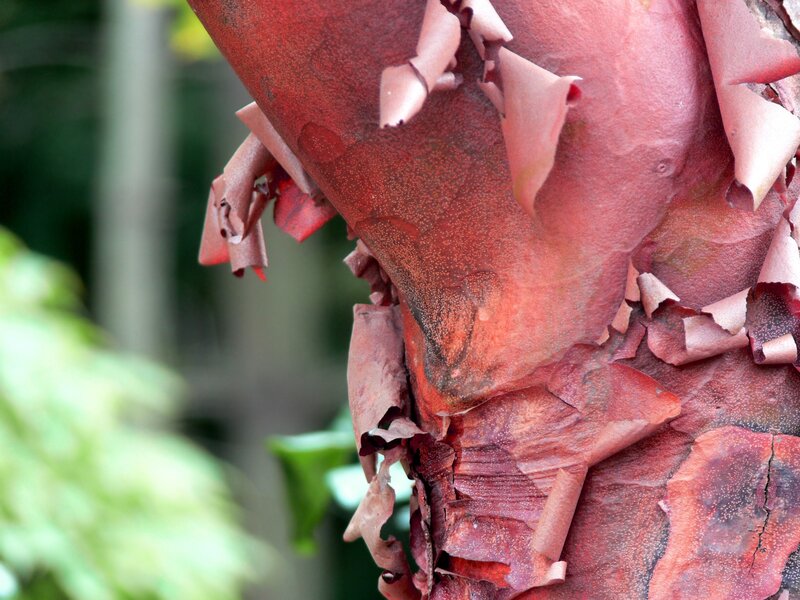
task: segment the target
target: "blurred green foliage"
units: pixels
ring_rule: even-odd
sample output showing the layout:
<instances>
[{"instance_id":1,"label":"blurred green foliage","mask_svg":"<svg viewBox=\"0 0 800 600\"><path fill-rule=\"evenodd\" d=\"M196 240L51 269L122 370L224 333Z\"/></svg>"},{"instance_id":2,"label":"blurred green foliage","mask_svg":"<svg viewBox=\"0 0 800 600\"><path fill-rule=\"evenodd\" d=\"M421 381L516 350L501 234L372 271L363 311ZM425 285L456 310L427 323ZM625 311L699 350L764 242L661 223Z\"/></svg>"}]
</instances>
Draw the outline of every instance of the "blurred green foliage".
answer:
<instances>
[{"instance_id":1,"label":"blurred green foliage","mask_svg":"<svg viewBox=\"0 0 800 600\"><path fill-rule=\"evenodd\" d=\"M178 55L186 59L195 60L218 56L218 52L213 42L196 16L186 0L130 0L146 5L157 7L170 7L174 9L175 15L172 24L170 40L172 47Z\"/></svg>"},{"instance_id":2,"label":"blurred green foliage","mask_svg":"<svg viewBox=\"0 0 800 600\"><path fill-rule=\"evenodd\" d=\"M239 598L241 585L250 575L257 546L238 528L234 506L219 464L182 439L164 428L182 388L175 375L149 362L109 350L102 334L80 315L80 284L67 268L25 250L15 238L0 227L0 449L0 596L34 600L222 600Z\"/></svg>"}]
</instances>

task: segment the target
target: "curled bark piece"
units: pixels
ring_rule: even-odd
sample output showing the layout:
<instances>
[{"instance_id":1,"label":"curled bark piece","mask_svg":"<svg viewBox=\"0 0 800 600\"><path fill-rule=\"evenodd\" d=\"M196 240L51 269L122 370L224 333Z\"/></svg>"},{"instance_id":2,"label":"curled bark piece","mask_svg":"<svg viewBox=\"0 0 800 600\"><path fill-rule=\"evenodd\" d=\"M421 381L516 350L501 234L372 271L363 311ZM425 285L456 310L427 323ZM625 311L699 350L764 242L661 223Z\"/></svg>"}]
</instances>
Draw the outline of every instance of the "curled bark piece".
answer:
<instances>
[{"instance_id":1,"label":"curled bark piece","mask_svg":"<svg viewBox=\"0 0 800 600\"><path fill-rule=\"evenodd\" d=\"M401 320L395 307L356 305L354 309L354 322L349 352L347 376L350 409L352 414L357 447L360 457L365 457L384 447L387 441L383 436L389 436L388 430L393 420L404 416L407 410L408 392L404 357ZM371 461L362 461L368 481L373 474ZM373 438L371 434L375 429L379 435Z\"/></svg>"},{"instance_id":2,"label":"curled bark piece","mask_svg":"<svg viewBox=\"0 0 800 600\"><path fill-rule=\"evenodd\" d=\"M297 159L254 101L235 113L251 132L226 165L222 175L214 180L210 190L198 262L206 266L229 262L235 275L241 276L246 268L252 267L261 280L265 279L263 270L268 264L260 218L267 204L280 187L281 194L276 203L274 217L278 226L301 242L334 216L337 211L321 195L317 186L305 172ZM266 174L266 183L255 182ZM285 180L288 173L292 181Z\"/></svg>"},{"instance_id":3,"label":"curled bark piece","mask_svg":"<svg viewBox=\"0 0 800 600\"><path fill-rule=\"evenodd\" d=\"M642 273L637 279L639 290L640 288L641 300L645 312L648 318L652 318L654 312L663 304L667 302L679 302L680 298L676 295L654 275L651 273Z\"/></svg>"},{"instance_id":4,"label":"curled bark piece","mask_svg":"<svg viewBox=\"0 0 800 600\"><path fill-rule=\"evenodd\" d=\"M338 211L323 197L316 199L303 191L291 180L285 180L278 183L280 192L276 199L273 215L276 225L291 236L298 242L302 242L335 216Z\"/></svg>"},{"instance_id":5,"label":"curled bark piece","mask_svg":"<svg viewBox=\"0 0 800 600\"><path fill-rule=\"evenodd\" d=\"M378 264L365 244L360 239L356 241L356 247L343 261L357 278L366 278L365 274L367 270L373 263Z\"/></svg>"},{"instance_id":6,"label":"curled bark piece","mask_svg":"<svg viewBox=\"0 0 800 600\"><path fill-rule=\"evenodd\" d=\"M758 277L758 283L765 283L789 284L800 289L800 251L796 242L792 236L791 226L787 220L782 218L779 222Z\"/></svg>"},{"instance_id":7,"label":"curled bark piece","mask_svg":"<svg viewBox=\"0 0 800 600\"><path fill-rule=\"evenodd\" d=\"M287 173L303 193L315 196L319 194L318 186L306 173L299 160L254 101L238 111L236 115L244 123Z\"/></svg>"},{"instance_id":8,"label":"curled bark piece","mask_svg":"<svg viewBox=\"0 0 800 600\"><path fill-rule=\"evenodd\" d=\"M800 283L800 254L794 234L797 229L793 226L798 208L796 204L779 221L758 278L758 283L752 289L748 297L748 309L746 323L755 362L762 364L791 364L797 361L794 335L800 334L800 320L798 316L796 296Z\"/></svg>"},{"instance_id":9,"label":"curled bark piece","mask_svg":"<svg viewBox=\"0 0 800 600\"><path fill-rule=\"evenodd\" d=\"M451 65L460 42L461 33L459 19L445 7L440 0L428 0L416 49L416 56L408 60L424 82L428 92L433 90L438 80Z\"/></svg>"},{"instance_id":10,"label":"curled bark piece","mask_svg":"<svg viewBox=\"0 0 800 600\"><path fill-rule=\"evenodd\" d=\"M227 239L234 244L240 243L260 217L264 207L263 203L253 204L256 179L267 173L270 167L271 159L270 154L252 133L245 140L223 169L223 178L214 190L220 207L229 206L231 210L221 212L221 224L225 229ZM225 185L220 197L220 184Z\"/></svg>"},{"instance_id":11,"label":"curled bark piece","mask_svg":"<svg viewBox=\"0 0 800 600\"><path fill-rule=\"evenodd\" d=\"M669 538L665 552L656 565L649 587L648 599L657 600L679 598L712 598L723 600L746 598L767 598L779 591L783 566L800 542L800 509L796 500L800 491L800 437L758 433L739 427L728 426L712 430L698 437L693 444L691 453L667 484Z\"/></svg>"},{"instance_id":12,"label":"curled bark piece","mask_svg":"<svg viewBox=\"0 0 800 600\"><path fill-rule=\"evenodd\" d=\"M735 335L744 329L747 309L747 298L749 291L749 287L733 295L708 305L702 308L702 312L711 316L714 322L729 333Z\"/></svg>"},{"instance_id":13,"label":"curled bark piece","mask_svg":"<svg viewBox=\"0 0 800 600\"><path fill-rule=\"evenodd\" d=\"M667 420L676 417L680 411L671 406L666 415L660 415L651 420L639 419L632 419L621 421L613 421L605 425L601 430L590 452L586 457L587 464L591 466L600 462L649 435L659 426Z\"/></svg>"},{"instance_id":14,"label":"curled bark piece","mask_svg":"<svg viewBox=\"0 0 800 600\"><path fill-rule=\"evenodd\" d=\"M565 542L585 479L588 469L587 465L583 464L571 469L559 469L541 514L539 522L533 537L533 546L534 550L554 562L558 562ZM556 582L548 580L548 584Z\"/></svg>"},{"instance_id":15,"label":"curled bark piece","mask_svg":"<svg viewBox=\"0 0 800 600\"><path fill-rule=\"evenodd\" d=\"M603 332L595 342L598 346L604 344L610 337L609 327L613 330L623 334L627 332L630 322L630 318L633 311L632 307L623 299L610 325L611 326L605 328Z\"/></svg>"},{"instance_id":16,"label":"curled bark piece","mask_svg":"<svg viewBox=\"0 0 800 600\"><path fill-rule=\"evenodd\" d=\"M641 301L641 296L637 280L639 273L629 260L624 296L616 313L610 325L611 329L623 334L627 333L633 309L630 303ZM595 343L601 345L607 341L610 336L609 330L607 327Z\"/></svg>"},{"instance_id":17,"label":"curled bark piece","mask_svg":"<svg viewBox=\"0 0 800 600\"><path fill-rule=\"evenodd\" d=\"M749 340L745 328L740 329L736 334L731 334L716 323L711 316L680 306L673 306L658 315L656 319L647 324L647 345L651 352L658 358L666 363L678 366L718 355L729 351L748 346Z\"/></svg>"},{"instance_id":18,"label":"curled bark piece","mask_svg":"<svg viewBox=\"0 0 800 600\"><path fill-rule=\"evenodd\" d=\"M384 69L381 77L380 92L380 127L396 126L408 121L421 109L428 94L441 85L439 81L452 64L460 42L461 32L459 19L446 8L440 0L428 0L416 49L416 56L410 59L407 64ZM445 79L452 85L456 83L455 77Z\"/></svg>"},{"instance_id":19,"label":"curled bark piece","mask_svg":"<svg viewBox=\"0 0 800 600\"><path fill-rule=\"evenodd\" d=\"M255 181L270 169L271 156L254 135L250 134L240 146L226 165L222 175L214 180L210 190L198 260L202 265L207 266L230 262L234 275L241 276L246 268L251 267L263 280L263 270L267 265L267 258L260 218L268 199L255 188Z\"/></svg>"},{"instance_id":20,"label":"curled bark piece","mask_svg":"<svg viewBox=\"0 0 800 600\"><path fill-rule=\"evenodd\" d=\"M769 345L769 350L774 359L776 353L785 355L788 350L787 346L788 340L787 335L795 336L800 334L800 316L797 312L793 288L780 284L759 284L753 288L748 300L747 330L754 359L757 363L762 363L765 359L764 346ZM776 352L783 347L783 352Z\"/></svg>"},{"instance_id":21,"label":"curled bark piece","mask_svg":"<svg viewBox=\"0 0 800 600\"><path fill-rule=\"evenodd\" d=\"M504 48L500 48L498 67L502 81L504 116L501 121L511 174L514 197L529 214L533 215L535 198L553 166L559 137L566 118L568 108L580 98L579 77L571 76L559 77Z\"/></svg>"},{"instance_id":22,"label":"curled bark piece","mask_svg":"<svg viewBox=\"0 0 800 600\"><path fill-rule=\"evenodd\" d=\"M245 237L238 243L228 243L229 260L233 274L238 277L242 277L248 267L263 281L267 280L263 270L268 266L268 261L262 227L260 222L256 222ZM254 200L253 205L259 205L257 212L261 212L266 204L266 198L254 191L253 195L261 200Z\"/></svg>"},{"instance_id":23,"label":"curled bark piece","mask_svg":"<svg viewBox=\"0 0 800 600\"><path fill-rule=\"evenodd\" d=\"M653 434L660 426L680 415L680 401L678 397L664 389L657 381L637 370L624 365L613 363L608 366L609 391L604 418L605 423L598 432L590 451L585 454L584 460L588 466L593 466L629 446Z\"/></svg>"},{"instance_id":24,"label":"curled bark piece","mask_svg":"<svg viewBox=\"0 0 800 600\"><path fill-rule=\"evenodd\" d=\"M797 345L792 334L788 333L776 338L763 343L760 351L756 356L756 361L760 364L794 364L797 360L798 352Z\"/></svg>"},{"instance_id":25,"label":"curled bark piece","mask_svg":"<svg viewBox=\"0 0 800 600\"><path fill-rule=\"evenodd\" d=\"M394 587L402 578L411 583L411 575L408 563L400 541L391 536L387 539L381 538L381 529L393 514L395 501L395 492L389 484L391 460L387 458L381 465L379 472L373 477L367 492L353 516L343 535L344 541L351 542L363 538L376 564L386 572L381 578L394 591L400 589L410 591L406 585Z\"/></svg>"},{"instance_id":26,"label":"curled bark piece","mask_svg":"<svg viewBox=\"0 0 800 600\"><path fill-rule=\"evenodd\" d=\"M622 334L626 333L628 328L632 311L632 307L628 304L626 300L623 300L612 322L611 327Z\"/></svg>"},{"instance_id":27,"label":"curled bark piece","mask_svg":"<svg viewBox=\"0 0 800 600\"><path fill-rule=\"evenodd\" d=\"M224 189L224 181L221 175L210 186L198 260L201 265L210 266L229 262L230 258L227 239L222 234L223 229L219 221L218 207L214 185L219 179L218 188Z\"/></svg>"},{"instance_id":28,"label":"curled bark piece","mask_svg":"<svg viewBox=\"0 0 800 600\"><path fill-rule=\"evenodd\" d=\"M677 364L683 364L721 354L730 350L748 346L749 341L743 326L734 335L722 328L717 322L705 315L685 317L683 321L685 334L685 342L687 353L685 359Z\"/></svg>"},{"instance_id":29,"label":"curled bark piece","mask_svg":"<svg viewBox=\"0 0 800 600\"><path fill-rule=\"evenodd\" d=\"M638 279L639 273L630 260L629 259L624 299L631 302L637 302L641 301L641 295L638 283Z\"/></svg>"},{"instance_id":30,"label":"curled bark piece","mask_svg":"<svg viewBox=\"0 0 800 600\"><path fill-rule=\"evenodd\" d=\"M735 179L727 193L727 200L732 206L756 210L800 145L800 121L779 105L769 101L747 88L745 84L773 82L800 71L800 58L792 44L785 40L780 40L761 30L756 20L742 0L698 0L697 5L725 131L735 159Z\"/></svg>"},{"instance_id":31,"label":"curled bark piece","mask_svg":"<svg viewBox=\"0 0 800 600\"><path fill-rule=\"evenodd\" d=\"M575 76L559 77L498 45L512 40L512 35L488 0L465 0L458 8L460 15L466 20L468 32L480 55L486 62L486 71L479 85L502 116L502 127L512 178L514 196L526 211L533 215L535 197L553 167L557 145L568 107L580 98L580 90L576 83L580 78ZM438 0L428 0L415 56L405 65L383 69L380 88L380 127L395 126L406 122L421 109L429 93L436 89L451 89L459 83L457 76L445 71L452 66L460 38L460 20ZM493 45L494 51L490 61L487 53L487 44Z\"/></svg>"},{"instance_id":32,"label":"curled bark piece","mask_svg":"<svg viewBox=\"0 0 800 600\"><path fill-rule=\"evenodd\" d=\"M357 240L355 250L345 257L344 262L355 276L365 280L370 284L370 300L377 305L386 306L397 303L396 291L390 280L366 246L361 240Z\"/></svg>"},{"instance_id":33,"label":"curled bark piece","mask_svg":"<svg viewBox=\"0 0 800 600\"><path fill-rule=\"evenodd\" d=\"M406 122L420 111L427 97L427 91L424 83L410 64L405 64L400 66L388 67L382 72L380 87L380 127L395 126L401 125Z\"/></svg>"},{"instance_id":34,"label":"curled bark piece","mask_svg":"<svg viewBox=\"0 0 800 600\"><path fill-rule=\"evenodd\" d=\"M478 81L478 85L483 92L501 115L501 116L505 115L504 97L502 92L495 82L482 80Z\"/></svg>"},{"instance_id":35,"label":"curled bark piece","mask_svg":"<svg viewBox=\"0 0 800 600\"><path fill-rule=\"evenodd\" d=\"M514 38L489 0L464 0L461 4L461 13L469 11L468 32L481 58L486 60L486 43L508 43Z\"/></svg>"},{"instance_id":36,"label":"curled bark piece","mask_svg":"<svg viewBox=\"0 0 800 600\"><path fill-rule=\"evenodd\" d=\"M424 435L425 433L419 427L406 417L400 417L395 419L385 428L376 427L367 433L373 445L380 445L380 447L385 447L395 441L403 439L409 439L417 435Z\"/></svg>"}]
</instances>

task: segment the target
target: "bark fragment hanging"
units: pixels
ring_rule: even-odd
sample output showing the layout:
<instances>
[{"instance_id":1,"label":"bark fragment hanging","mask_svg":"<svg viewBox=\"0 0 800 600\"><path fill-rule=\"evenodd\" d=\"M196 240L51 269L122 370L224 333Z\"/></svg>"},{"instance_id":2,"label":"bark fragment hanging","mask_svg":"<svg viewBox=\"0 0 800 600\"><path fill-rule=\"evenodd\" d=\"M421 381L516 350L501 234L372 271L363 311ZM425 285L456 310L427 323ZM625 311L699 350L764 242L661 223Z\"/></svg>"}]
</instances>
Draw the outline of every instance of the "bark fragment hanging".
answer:
<instances>
[{"instance_id":1,"label":"bark fragment hanging","mask_svg":"<svg viewBox=\"0 0 800 600\"><path fill-rule=\"evenodd\" d=\"M536 195L546 180L554 164L557 145L569 107L579 100L581 93L577 83L581 78L573 76L560 77L544 69L504 48L500 48L497 57L497 68L500 74L503 114L501 122L513 185L512 189L515 197L528 214L533 214Z\"/></svg>"},{"instance_id":2,"label":"bark fragment hanging","mask_svg":"<svg viewBox=\"0 0 800 600\"><path fill-rule=\"evenodd\" d=\"M222 175L215 179L210 189L199 255L199 263L206 266L229 262L235 275L241 276L247 268L251 268L263 279L263 269L268 265L260 218L267 202L265 195L255 187L255 181L266 174L270 167L271 157L255 136L250 134L245 140L226 165Z\"/></svg>"},{"instance_id":3,"label":"bark fragment hanging","mask_svg":"<svg viewBox=\"0 0 800 600\"><path fill-rule=\"evenodd\" d=\"M353 515L343 536L345 541L354 541L363 538L375 562L383 571L379 580L379 587L386 598L401 598L405 600L416 600L421 596L413 585L409 566L401 542L392 536L385 539L381 536L381 530L392 515L395 503L395 492L389 484L391 479L389 469L396 459L387 458L382 463L379 471L372 479L366 495Z\"/></svg>"},{"instance_id":4,"label":"bark fragment hanging","mask_svg":"<svg viewBox=\"0 0 800 600\"><path fill-rule=\"evenodd\" d=\"M354 321L349 353L347 374L349 403L353 421L358 453L368 481L375 476L375 452L396 446L398 440L410 438L424 433L408 418L409 396L403 350L402 329L397 307L366 305L355 305L354 310Z\"/></svg>"},{"instance_id":5,"label":"bark fragment hanging","mask_svg":"<svg viewBox=\"0 0 800 600\"><path fill-rule=\"evenodd\" d=\"M226 165L222 175L215 179L210 190L199 255L199 263L206 266L229 262L235 275L242 276L247 268L252 268L261 280L265 279L264 270L268 263L260 217L270 200L275 199L274 218L276 225L299 242L303 241L338 213L322 195L317 185L303 169L300 162L254 101L235 113L251 132Z\"/></svg>"}]
</instances>

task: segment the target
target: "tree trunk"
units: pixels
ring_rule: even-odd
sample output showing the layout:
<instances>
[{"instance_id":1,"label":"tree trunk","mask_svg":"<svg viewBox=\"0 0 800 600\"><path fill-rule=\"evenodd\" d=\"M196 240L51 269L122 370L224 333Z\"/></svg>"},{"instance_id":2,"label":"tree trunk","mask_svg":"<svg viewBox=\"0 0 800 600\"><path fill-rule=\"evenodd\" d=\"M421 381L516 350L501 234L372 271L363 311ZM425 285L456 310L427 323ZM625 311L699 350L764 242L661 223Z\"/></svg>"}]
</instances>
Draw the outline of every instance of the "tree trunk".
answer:
<instances>
[{"instance_id":1,"label":"tree trunk","mask_svg":"<svg viewBox=\"0 0 800 600\"><path fill-rule=\"evenodd\" d=\"M122 348L161 358L168 356L171 341L164 323L170 322L169 301L171 296L172 262L168 244L172 229L171 191L167 180L173 153L172 137L169 125L174 85L170 76L172 55L167 45L166 29L169 23L166 9L131 0L105 0L109 26L106 35L105 94L105 123L97 190L94 262L97 285L95 303L99 321L114 337Z\"/></svg>"},{"instance_id":2,"label":"tree trunk","mask_svg":"<svg viewBox=\"0 0 800 600\"><path fill-rule=\"evenodd\" d=\"M800 127L792 112L800 60L791 42L793 5L725 0L646 0L612 3L497 0L494 7L480 0L352 3L249 0L193 0L195 10L278 134L250 127L299 185L309 175L360 240L347 264L373 284L373 307L356 306L349 381L357 438L371 489L345 536L364 538L384 572L378 586L387 598L790 598L800 593L800 507L800 378L796 372L800 262L790 184ZM411 570L397 544L378 537L394 502L385 467L375 465L374 452L385 454L384 466L400 459L416 482L411 521ZM273 149L277 134L306 171L294 173Z\"/></svg>"}]
</instances>

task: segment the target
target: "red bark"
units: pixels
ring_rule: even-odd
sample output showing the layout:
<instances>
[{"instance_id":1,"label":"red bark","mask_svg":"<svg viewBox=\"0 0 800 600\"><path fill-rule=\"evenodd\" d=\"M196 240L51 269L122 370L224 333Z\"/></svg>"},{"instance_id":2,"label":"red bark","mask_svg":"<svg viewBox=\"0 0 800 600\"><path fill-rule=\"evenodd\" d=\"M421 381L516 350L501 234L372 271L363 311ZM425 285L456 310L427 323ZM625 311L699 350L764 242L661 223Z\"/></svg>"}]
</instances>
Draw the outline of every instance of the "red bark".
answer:
<instances>
[{"instance_id":1,"label":"red bark","mask_svg":"<svg viewBox=\"0 0 800 600\"><path fill-rule=\"evenodd\" d=\"M360 531L385 573L379 586L388 598L664 598L669 597L760 598L797 587L796 536L779 528L796 528L800 378L792 364L800 255L792 217L781 202L795 198L786 164L796 151L800 127L792 113L791 80L763 87L800 69L793 45L762 30L742 0L646 0L618 3L499 0L493 4L514 39L497 27L484 2L415 2L308 3L295 0L205 0L192 5L288 149L361 241L347 264L372 284L375 307L355 313L380 315L388 329L372 340L356 319L349 382L361 453L386 450L387 461L402 460L416 480L410 552L420 570L413 576L379 535L388 501L386 481L367 464L373 492L347 531ZM453 14L476 44L462 40L452 63ZM410 390L406 392L396 376L407 368Z\"/></svg>"}]
</instances>

